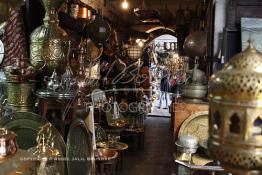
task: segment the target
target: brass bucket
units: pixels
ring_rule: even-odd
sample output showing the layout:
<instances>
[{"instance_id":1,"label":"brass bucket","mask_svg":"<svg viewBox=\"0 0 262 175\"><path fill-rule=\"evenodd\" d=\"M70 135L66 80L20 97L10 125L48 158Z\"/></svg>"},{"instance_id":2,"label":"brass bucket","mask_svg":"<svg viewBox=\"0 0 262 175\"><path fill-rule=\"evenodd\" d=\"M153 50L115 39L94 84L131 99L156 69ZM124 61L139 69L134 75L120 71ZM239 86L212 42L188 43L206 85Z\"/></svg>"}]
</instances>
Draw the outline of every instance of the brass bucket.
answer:
<instances>
[{"instance_id":1,"label":"brass bucket","mask_svg":"<svg viewBox=\"0 0 262 175\"><path fill-rule=\"evenodd\" d=\"M32 110L32 109L34 105L34 100L35 100L33 92L34 92L35 86L35 82L22 82L8 81L8 97L7 99L8 103L7 103L9 107L17 111L27 111Z\"/></svg>"}]
</instances>

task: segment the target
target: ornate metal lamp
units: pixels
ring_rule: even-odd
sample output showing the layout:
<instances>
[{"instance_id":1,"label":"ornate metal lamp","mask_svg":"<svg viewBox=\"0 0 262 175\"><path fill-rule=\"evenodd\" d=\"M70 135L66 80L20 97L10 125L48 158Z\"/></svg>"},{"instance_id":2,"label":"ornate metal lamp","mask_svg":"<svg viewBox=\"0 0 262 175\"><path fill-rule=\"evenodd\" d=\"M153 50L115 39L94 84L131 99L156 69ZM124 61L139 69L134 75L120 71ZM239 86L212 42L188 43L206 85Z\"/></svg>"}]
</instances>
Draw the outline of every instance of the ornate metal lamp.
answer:
<instances>
[{"instance_id":1,"label":"ornate metal lamp","mask_svg":"<svg viewBox=\"0 0 262 175\"><path fill-rule=\"evenodd\" d=\"M45 9L46 13L44 20L44 24L34 30L31 35L30 56L30 61L31 65L38 69L42 67L47 67L50 73L55 69L59 68L63 69L66 65L64 64L67 51L68 44L67 42L68 40L66 32L61 28L59 27L59 23L57 14L57 10L64 2L64 0L52 1L54 0L42 0L43 5Z\"/></svg>"},{"instance_id":2,"label":"ornate metal lamp","mask_svg":"<svg viewBox=\"0 0 262 175\"><path fill-rule=\"evenodd\" d=\"M242 52L236 55L225 65L224 69L212 77L210 83L210 91L209 95L210 101L209 124L209 149L214 159L218 160L227 171L239 175L257 175L262 174L262 93L262 55L256 51L251 42L248 47L244 52Z\"/></svg>"}]
</instances>

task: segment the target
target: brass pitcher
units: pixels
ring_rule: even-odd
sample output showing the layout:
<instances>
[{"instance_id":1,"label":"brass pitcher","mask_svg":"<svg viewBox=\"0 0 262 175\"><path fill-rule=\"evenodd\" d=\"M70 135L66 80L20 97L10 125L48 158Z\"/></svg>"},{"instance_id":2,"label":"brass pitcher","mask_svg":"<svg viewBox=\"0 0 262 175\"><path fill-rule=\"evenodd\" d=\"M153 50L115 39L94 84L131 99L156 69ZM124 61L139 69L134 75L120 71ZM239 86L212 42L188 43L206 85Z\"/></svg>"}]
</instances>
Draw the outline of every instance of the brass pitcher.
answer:
<instances>
[{"instance_id":1,"label":"brass pitcher","mask_svg":"<svg viewBox=\"0 0 262 175\"><path fill-rule=\"evenodd\" d=\"M65 0L60 0L56 1L52 0L41 0L46 12L44 20L44 24L34 30L31 35L30 44L30 62L33 67L40 69L45 67L49 73L55 69L65 67L67 49L68 45L68 36L66 32L59 26L59 22L58 18L57 11L64 1Z\"/></svg>"}]
</instances>

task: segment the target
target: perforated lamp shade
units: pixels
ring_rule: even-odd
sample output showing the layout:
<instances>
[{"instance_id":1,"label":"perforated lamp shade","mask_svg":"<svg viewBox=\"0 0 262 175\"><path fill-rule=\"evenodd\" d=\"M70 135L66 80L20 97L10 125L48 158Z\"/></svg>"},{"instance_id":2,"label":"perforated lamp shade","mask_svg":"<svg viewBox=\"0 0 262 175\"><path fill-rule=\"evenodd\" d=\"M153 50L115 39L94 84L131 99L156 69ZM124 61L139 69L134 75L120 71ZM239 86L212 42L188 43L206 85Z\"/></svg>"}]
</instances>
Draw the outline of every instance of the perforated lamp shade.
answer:
<instances>
[{"instance_id":1,"label":"perforated lamp shade","mask_svg":"<svg viewBox=\"0 0 262 175\"><path fill-rule=\"evenodd\" d=\"M136 45L131 45L127 48L127 52L130 59L134 61L136 61L140 58L142 54L142 50L139 46L135 44Z\"/></svg>"}]
</instances>

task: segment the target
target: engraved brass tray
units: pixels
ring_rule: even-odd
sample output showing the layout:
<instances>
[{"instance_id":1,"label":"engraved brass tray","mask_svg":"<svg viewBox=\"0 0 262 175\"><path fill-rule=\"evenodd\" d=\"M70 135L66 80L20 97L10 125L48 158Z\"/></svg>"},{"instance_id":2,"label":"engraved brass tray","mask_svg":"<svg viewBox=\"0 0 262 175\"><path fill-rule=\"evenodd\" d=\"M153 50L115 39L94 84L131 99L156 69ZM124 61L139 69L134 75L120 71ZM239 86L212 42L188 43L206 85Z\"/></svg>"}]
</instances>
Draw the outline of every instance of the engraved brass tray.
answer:
<instances>
[{"instance_id":1,"label":"engraved brass tray","mask_svg":"<svg viewBox=\"0 0 262 175\"><path fill-rule=\"evenodd\" d=\"M48 123L48 120L34 113L28 112L16 112L1 118L0 119L0 127L2 127L14 132L17 134L17 141L18 147L19 149L28 150L29 148L36 147L37 145L36 140L37 134L41 126L42 126ZM58 131L55 127L51 126L52 135L54 138L54 148L56 148L62 155L62 157L65 157L66 151L66 146L62 137ZM63 162L59 166L61 172L66 171L66 168Z\"/></svg>"},{"instance_id":2,"label":"engraved brass tray","mask_svg":"<svg viewBox=\"0 0 262 175\"><path fill-rule=\"evenodd\" d=\"M68 175L78 175L82 174L86 175L90 175L94 173L94 155L92 138L92 134L88 129L85 123L82 119L78 118L73 121L73 122L70 127L67 139L67 159Z\"/></svg>"},{"instance_id":3,"label":"engraved brass tray","mask_svg":"<svg viewBox=\"0 0 262 175\"><path fill-rule=\"evenodd\" d=\"M19 148L22 149L26 150L33 147L37 146L36 139L39 128L40 127L48 123L48 120L34 113L28 112L16 112L1 118L0 119L0 127L2 127L14 132L17 134L17 143ZM55 127L52 126L52 132L55 137L55 146L53 146L62 152L65 156L66 147L62 137Z\"/></svg>"},{"instance_id":4,"label":"engraved brass tray","mask_svg":"<svg viewBox=\"0 0 262 175\"><path fill-rule=\"evenodd\" d=\"M193 114L183 122L179 130L178 137L182 136L183 135L192 135L197 137L200 143L201 142L206 141L208 138L208 111L203 111L201 112L197 112Z\"/></svg>"}]
</instances>

